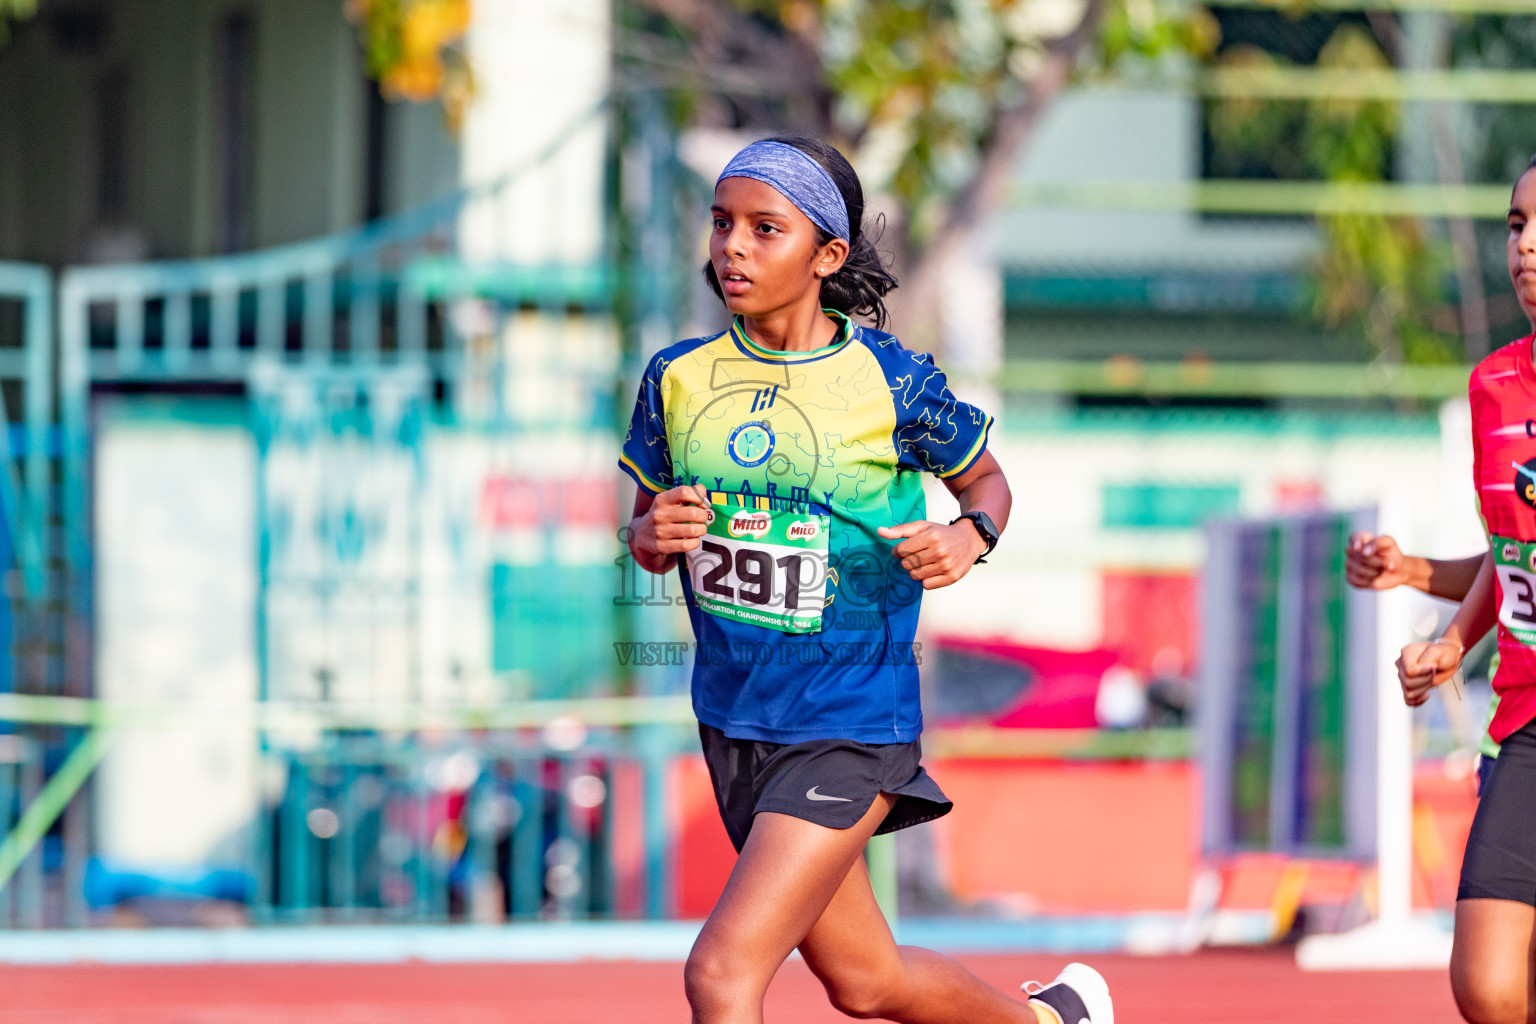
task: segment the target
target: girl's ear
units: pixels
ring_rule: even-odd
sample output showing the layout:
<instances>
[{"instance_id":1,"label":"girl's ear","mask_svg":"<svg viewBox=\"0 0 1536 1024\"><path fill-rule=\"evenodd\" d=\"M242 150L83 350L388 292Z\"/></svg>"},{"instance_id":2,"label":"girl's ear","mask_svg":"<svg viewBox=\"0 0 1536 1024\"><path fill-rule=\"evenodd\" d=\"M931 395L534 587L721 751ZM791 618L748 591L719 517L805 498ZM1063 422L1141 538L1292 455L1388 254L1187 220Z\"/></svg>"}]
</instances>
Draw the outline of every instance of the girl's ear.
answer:
<instances>
[{"instance_id":1,"label":"girl's ear","mask_svg":"<svg viewBox=\"0 0 1536 1024\"><path fill-rule=\"evenodd\" d=\"M840 238L833 238L819 249L813 259L814 271L817 277L824 279L837 272L844 264L849 256L850 250L848 242Z\"/></svg>"}]
</instances>

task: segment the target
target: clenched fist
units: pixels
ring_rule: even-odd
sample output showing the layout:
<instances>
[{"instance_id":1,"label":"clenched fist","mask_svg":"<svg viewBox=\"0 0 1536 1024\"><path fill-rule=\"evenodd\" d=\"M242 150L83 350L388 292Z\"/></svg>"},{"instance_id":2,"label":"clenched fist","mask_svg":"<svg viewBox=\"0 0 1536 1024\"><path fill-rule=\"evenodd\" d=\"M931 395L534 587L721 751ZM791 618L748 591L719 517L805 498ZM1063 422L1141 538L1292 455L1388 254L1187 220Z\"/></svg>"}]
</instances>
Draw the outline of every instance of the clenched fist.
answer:
<instances>
[{"instance_id":1,"label":"clenched fist","mask_svg":"<svg viewBox=\"0 0 1536 1024\"><path fill-rule=\"evenodd\" d=\"M1410 707L1416 707L1426 702L1432 689L1452 678L1462 660L1463 652L1457 644L1444 640L1428 643L1414 643L1403 648L1396 666L1405 701Z\"/></svg>"},{"instance_id":2,"label":"clenched fist","mask_svg":"<svg viewBox=\"0 0 1536 1024\"><path fill-rule=\"evenodd\" d=\"M894 555L913 580L920 582L926 591L949 585L961 579L986 551L987 545L969 519L963 519L953 524L942 524L924 520L910 522L891 527L880 527L877 532L884 538L902 540L894 549Z\"/></svg>"},{"instance_id":3,"label":"clenched fist","mask_svg":"<svg viewBox=\"0 0 1536 1024\"><path fill-rule=\"evenodd\" d=\"M1389 535L1374 536L1364 532L1357 532L1350 537L1346 554L1346 580L1352 586L1363 589L1388 590L1408 582L1405 570L1405 557L1395 539Z\"/></svg>"},{"instance_id":4,"label":"clenched fist","mask_svg":"<svg viewBox=\"0 0 1536 1024\"><path fill-rule=\"evenodd\" d=\"M657 495L648 510L631 521L628 542L631 553L642 567L654 573L668 572L676 563L677 556L698 548L711 516L707 493L701 485L681 485Z\"/></svg>"}]
</instances>

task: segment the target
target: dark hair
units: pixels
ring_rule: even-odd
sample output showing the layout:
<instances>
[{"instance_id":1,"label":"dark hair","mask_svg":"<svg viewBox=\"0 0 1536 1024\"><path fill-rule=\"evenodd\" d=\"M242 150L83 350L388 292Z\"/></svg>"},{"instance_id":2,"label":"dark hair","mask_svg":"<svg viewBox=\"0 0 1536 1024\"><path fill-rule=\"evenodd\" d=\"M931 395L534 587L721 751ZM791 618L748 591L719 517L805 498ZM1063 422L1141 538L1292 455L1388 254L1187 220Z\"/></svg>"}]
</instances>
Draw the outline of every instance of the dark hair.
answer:
<instances>
[{"instance_id":1,"label":"dark hair","mask_svg":"<svg viewBox=\"0 0 1536 1024\"><path fill-rule=\"evenodd\" d=\"M821 305L849 315L869 318L877 329L884 329L888 316L883 297L897 286L897 280L888 270L884 260L862 228L864 196L857 174L840 152L820 140L797 136L777 136L770 140L794 147L812 158L827 171L843 198L848 211L850 231L849 254L842 267L821 281ZM704 275L714 293L724 301L724 296L711 261L705 261ZM832 235L817 226L817 247L832 241Z\"/></svg>"}]
</instances>

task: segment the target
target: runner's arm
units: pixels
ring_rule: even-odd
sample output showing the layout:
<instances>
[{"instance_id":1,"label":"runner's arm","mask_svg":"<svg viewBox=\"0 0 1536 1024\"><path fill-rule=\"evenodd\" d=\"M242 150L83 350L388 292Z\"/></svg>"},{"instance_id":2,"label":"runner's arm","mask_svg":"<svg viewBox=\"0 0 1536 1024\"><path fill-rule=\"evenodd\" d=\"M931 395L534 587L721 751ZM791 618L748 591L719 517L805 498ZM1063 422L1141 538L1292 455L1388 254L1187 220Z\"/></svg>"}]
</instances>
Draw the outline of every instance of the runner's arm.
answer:
<instances>
[{"instance_id":1,"label":"runner's arm","mask_svg":"<svg viewBox=\"0 0 1536 1024\"><path fill-rule=\"evenodd\" d=\"M1477 576L1451 623L1436 641L1407 645L1396 662L1406 703L1417 706L1427 700L1431 688L1450 679L1463 660L1466 650L1480 640L1493 626L1496 620L1494 560L1491 550L1484 555Z\"/></svg>"},{"instance_id":2,"label":"runner's arm","mask_svg":"<svg viewBox=\"0 0 1536 1024\"><path fill-rule=\"evenodd\" d=\"M698 547L700 537L705 533L708 507L707 494L701 485L674 487L655 496L638 487L626 538L629 549L638 564L649 572L660 574L670 571L676 564L678 555Z\"/></svg>"},{"instance_id":3,"label":"runner's arm","mask_svg":"<svg viewBox=\"0 0 1536 1024\"><path fill-rule=\"evenodd\" d=\"M1442 635L1444 639L1455 641L1461 645L1464 651L1481 640L1494 625L1496 620L1494 557L1491 549L1481 557L1481 563L1475 578L1453 620Z\"/></svg>"},{"instance_id":4,"label":"runner's arm","mask_svg":"<svg viewBox=\"0 0 1536 1024\"><path fill-rule=\"evenodd\" d=\"M1005 530L1011 509L1011 492L1005 477L994 456L988 451L984 451L973 466L964 473L943 481L958 501L962 512L982 511L993 521L1000 535ZM966 523L962 525L974 533L974 527Z\"/></svg>"},{"instance_id":5,"label":"runner's arm","mask_svg":"<svg viewBox=\"0 0 1536 1024\"><path fill-rule=\"evenodd\" d=\"M1427 576L1422 586L1415 582L1410 584L1430 595L1449 600L1464 600L1472 587L1487 556L1486 553L1453 560L1419 559L1426 566Z\"/></svg>"},{"instance_id":6,"label":"runner's arm","mask_svg":"<svg viewBox=\"0 0 1536 1024\"><path fill-rule=\"evenodd\" d=\"M1462 601L1475 580L1484 558L1483 554L1450 560L1433 559L1403 553L1391 535L1374 536L1361 531L1350 538L1346 559L1346 579L1352 586L1363 589L1385 590L1400 586L1408 586L1435 597L1453 601Z\"/></svg>"},{"instance_id":7,"label":"runner's arm","mask_svg":"<svg viewBox=\"0 0 1536 1024\"><path fill-rule=\"evenodd\" d=\"M986 543L969 519L949 524L921 520L878 529L880 536L901 541L892 552L913 579L929 590L949 585L961 579L987 550ZM991 518L1001 536L1011 509L1011 494L1005 477L991 452L983 451L973 466L957 476L945 479L946 485L959 502L962 512L981 511Z\"/></svg>"}]
</instances>

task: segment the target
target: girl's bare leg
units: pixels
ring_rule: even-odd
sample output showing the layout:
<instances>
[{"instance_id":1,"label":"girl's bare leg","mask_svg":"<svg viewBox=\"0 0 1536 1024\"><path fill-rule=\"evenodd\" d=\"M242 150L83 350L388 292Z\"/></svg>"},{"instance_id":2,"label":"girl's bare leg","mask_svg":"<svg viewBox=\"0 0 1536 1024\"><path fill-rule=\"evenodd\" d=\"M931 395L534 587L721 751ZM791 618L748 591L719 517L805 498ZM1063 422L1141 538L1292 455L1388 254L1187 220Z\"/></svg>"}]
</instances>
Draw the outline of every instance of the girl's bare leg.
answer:
<instances>
[{"instance_id":1,"label":"girl's bare leg","mask_svg":"<svg viewBox=\"0 0 1536 1024\"><path fill-rule=\"evenodd\" d=\"M1463 899L1456 903L1451 973L1452 990L1463 1018L1471 1024L1536 1024L1536 977L1531 969L1536 950L1536 908L1520 902L1498 899Z\"/></svg>"},{"instance_id":2,"label":"girl's bare leg","mask_svg":"<svg viewBox=\"0 0 1536 1024\"><path fill-rule=\"evenodd\" d=\"M882 793L857 825L845 830L831 829L787 815L766 812L756 816L746 844L717 903L705 923L685 965L685 985L695 1024L761 1024L763 996L777 969L818 920L892 805L892 798Z\"/></svg>"},{"instance_id":3,"label":"girl's bare leg","mask_svg":"<svg viewBox=\"0 0 1536 1024\"><path fill-rule=\"evenodd\" d=\"M1036 1013L1022 1001L989 986L953 959L920 947L898 946L875 899L863 859L854 864L833 900L799 948L807 964L823 983L834 1006L850 1017L882 1018L907 1024L1036 1024Z\"/></svg>"},{"instance_id":4,"label":"girl's bare leg","mask_svg":"<svg viewBox=\"0 0 1536 1024\"><path fill-rule=\"evenodd\" d=\"M747 843L721 897L702 930L685 967L685 984L695 1024L761 1024L763 997L775 972L797 945L837 1006L853 1016L883 1016L914 1024L1035 1024L1034 1011L988 986L954 962L933 952L897 946L876 903L861 858L863 848L893 804L895 798L882 793L859 823L847 830L831 829L784 814L758 814Z\"/></svg>"}]
</instances>

